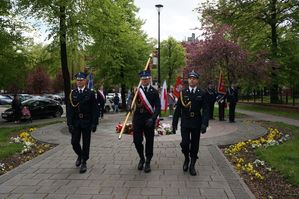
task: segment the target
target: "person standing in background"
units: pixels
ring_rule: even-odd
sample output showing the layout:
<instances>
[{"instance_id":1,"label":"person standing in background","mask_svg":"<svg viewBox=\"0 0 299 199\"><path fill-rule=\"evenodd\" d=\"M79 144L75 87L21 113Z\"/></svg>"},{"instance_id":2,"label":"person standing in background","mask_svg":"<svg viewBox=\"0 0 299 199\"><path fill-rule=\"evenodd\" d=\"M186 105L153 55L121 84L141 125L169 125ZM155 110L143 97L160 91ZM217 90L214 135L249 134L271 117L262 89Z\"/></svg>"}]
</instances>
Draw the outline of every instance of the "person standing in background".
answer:
<instances>
[{"instance_id":1,"label":"person standing in background","mask_svg":"<svg viewBox=\"0 0 299 199\"><path fill-rule=\"evenodd\" d=\"M236 83L232 82L231 81L230 86L227 91L227 100L229 104L229 121L230 123L234 123L235 121L235 111L236 105L238 101L238 91L236 87L235 88L235 84Z\"/></svg>"}]
</instances>

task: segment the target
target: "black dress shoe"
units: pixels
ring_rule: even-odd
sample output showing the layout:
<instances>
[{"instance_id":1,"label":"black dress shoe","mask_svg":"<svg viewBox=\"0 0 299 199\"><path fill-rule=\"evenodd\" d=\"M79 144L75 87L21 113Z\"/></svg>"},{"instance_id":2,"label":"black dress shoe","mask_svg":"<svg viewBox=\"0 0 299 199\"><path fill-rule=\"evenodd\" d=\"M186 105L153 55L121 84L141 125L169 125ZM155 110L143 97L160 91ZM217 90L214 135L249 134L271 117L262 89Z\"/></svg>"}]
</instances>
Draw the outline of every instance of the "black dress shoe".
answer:
<instances>
[{"instance_id":1,"label":"black dress shoe","mask_svg":"<svg viewBox=\"0 0 299 199\"><path fill-rule=\"evenodd\" d=\"M138 170L143 170L143 166L145 162L145 160L140 159L139 163L138 164Z\"/></svg>"},{"instance_id":2,"label":"black dress shoe","mask_svg":"<svg viewBox=\"0 0 299 199\"><path fill-rule=\"evenodd\" d=\"M148 162L145 163L144 172L147 173L151 172L151 170L150 163Z\"/></svg>"},{"instance_id":3,"label":"black dress shoe","mask_svg":"<svg viewBox=\"0 0 299 199\"><path fill-rule=\"evenodd\" d=\"M192 157L190 165L189 172L191 176L196 176L197 174L195 168L196 159L193 159Z\"/></svg>"},{"instance_id":4,"label":"black dress shoe","mask_svg":"<svg viewBox=\"0 0 299 199\"><path fill-rule=\"evenodd\" d=\"M86 162L83 162L81 165L80 169L80 173L85 173L87 170Z\"/></svg>"},{"instance_id":5,"label":"black dress shoe","mask_svg":"<svg viewBox=\"0 0 299 199\"><path fill-rule=\"evenodd\" d=\"M76 167L79 167L81 164L81 159L82 158L78 157L75 163Z\"/></svg>"},{"instance_id":6,"label":"black dress shoe","mask_svg":"<svg viewBox=\"0 0 299 199\"><path fill-rule=\"evenodd\" d=\"M184 172L188 171L189 163L189 158L187 159L185 159L183 166L183 171L186 171Z\"/></svg>"}]
</instances>

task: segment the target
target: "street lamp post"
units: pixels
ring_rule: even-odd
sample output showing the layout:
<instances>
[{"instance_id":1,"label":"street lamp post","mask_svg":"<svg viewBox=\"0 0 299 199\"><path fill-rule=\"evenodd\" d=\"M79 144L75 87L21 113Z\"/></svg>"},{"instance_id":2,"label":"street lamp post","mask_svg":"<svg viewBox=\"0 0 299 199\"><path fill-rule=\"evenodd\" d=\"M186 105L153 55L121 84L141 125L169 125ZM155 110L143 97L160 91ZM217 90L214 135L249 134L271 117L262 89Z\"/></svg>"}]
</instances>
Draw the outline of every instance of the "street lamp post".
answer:
<instances>
[{"instance_id":1,"label":"street lamp post","mask_svg":"<svg viewBox=\"0 0 299 199\"><path fill-rule=\"evenodd\" d=\"M158 71L158 87L159 89L161 85L160 76L160 12L163 7L163 5L159 4L155 5L155 6L158 12L158 63L157 67Z\"/></svg>"}]
</instances>

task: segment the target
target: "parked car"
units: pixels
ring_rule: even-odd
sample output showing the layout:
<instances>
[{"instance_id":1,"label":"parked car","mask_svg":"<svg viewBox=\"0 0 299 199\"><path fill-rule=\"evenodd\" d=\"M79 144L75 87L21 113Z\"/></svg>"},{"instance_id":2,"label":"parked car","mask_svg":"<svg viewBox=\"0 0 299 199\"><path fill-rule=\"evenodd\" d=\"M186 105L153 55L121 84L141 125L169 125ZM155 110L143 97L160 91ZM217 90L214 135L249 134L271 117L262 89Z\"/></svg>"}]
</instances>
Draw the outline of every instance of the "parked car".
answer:
<instances>
[{"instance_id":1,"label":"parked car","mask_svg":"<svg viewBox=\"0 0 299 199\"><path fill-rule=\"evenodd\" d=\"M0 105L4 105L11 104L12 100L12 98L8 96L4 95L0 95Z\"/></svg>"},{"instance_id":2,"label":"parked car","mask_svg":"<svg viewBox=\"0 0 299 199\"><path fill-rule=\"evenodd\" d=\"M63 109L59 103L57 101L50 99L42 97L35 97L30 99L29 99L22 102L22 106L27 106L29 109L32 118L42 118L51 116L56 117L60 117L63 113ZM15 116L14 112L12 108L10 108L6 110L1 114L2 118L8 121L13 121L15 117Z\"/></svg>"},{"instance_id":3,"label":"parked car","mask_svg":"<svg viewBox=\"0 0 299 199\"><path fill-rule=\"evenodd\" d=\"M18 94L19 98L21 101L21 102L32 98L35 96L28 94Z\"/></svg>"},{"instance_id":4,"label":"parked car","mask_svg":"<svg viewBox=\"0 0 299 199\"><path fill-rule=\"evenodd\" d=\"M54 94L45 94L42 96L47 98L52 99L60 103L61 105L63 102L62 98L58 95Z\"/></svg>"}]
</instances>

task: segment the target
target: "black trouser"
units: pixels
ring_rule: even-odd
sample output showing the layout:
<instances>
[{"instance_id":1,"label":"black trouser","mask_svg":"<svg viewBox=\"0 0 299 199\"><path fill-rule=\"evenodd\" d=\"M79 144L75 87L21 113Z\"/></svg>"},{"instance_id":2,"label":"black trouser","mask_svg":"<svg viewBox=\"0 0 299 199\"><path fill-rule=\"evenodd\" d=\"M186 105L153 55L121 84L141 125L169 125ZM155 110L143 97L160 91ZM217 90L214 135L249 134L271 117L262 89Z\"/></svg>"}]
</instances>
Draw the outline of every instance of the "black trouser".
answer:
<instances>
[{"instance_id":1,"label":"black trouser","mask_svg":"<svg viewBox=\"0 0 299 199\"><path fill-rule=\"evenodd\" d=\"M234 122L235 120L235 111L236 103L229 103L229 120L230 122Z\"/></svg>"},{"instance_id":2,"label":"black trouser","mask_svg":"<svg viewBox=\"0 0 299 199\"><path fill-rule=\"evenodd\" d=\"M98 105L99 109L99 117L103 118L104 110L104 104L100 104Z\"/></svg>"},{"instance_id":3,"label":"black trouser","mask_svg":"<svg viewBox=\"0 0 299 199\"><path fill-rule=\"evenodd\" d=\"M181 148L182 148L182 152L185 156L189 156L189 154L191 158L193 158L197 159L198 157L197 155L199 150L200 134L200 128L191 128L181 127L181 134L182 140L180 144ZM191 138L190 136L191 134Z\"/></svg>"},{"instance_id":4,"label":"black trouser","mask_svg":"<svg viewBox=\"0 0 299 199\"><path fill-rule=\"evenodd\" d=\"M222 121L224 120L225 110L225 103L218 103L219 107L219 120Z\"/></svg>"},{"instance_id":5,"label":"black trouser","mask_svg":"<svg viewBox=\"0 0 299 199\"><path fill-rule=\"evenodd\" d=\"M214 101L213 103L209 103L209 119L213 119L214 105Z\"/></svg>"},{"instance_id":6,"label":"black trouser","mask_svg":"<svg viewBox=\"0 0 299 199\"><path fill-rule=\"evenodd\" d=\"M89 158L90 145L91 135L91 131L90 127L88 128L83 128L80 126L76 128L75 128L72 134L71 145L72 143L73 149L78 156L82 158L83 161L87 161ZM82 149L80 143L81 135L82 133L82 142L83 140Z\"/></svg>"},{"instance_id":7,"label":"black trouser","mask_svg":"<svg viewBox=\"0 0 299 199\"><path fill-rule=\"evenodd\" d=\"M152 158L153 154L154 136L154 126L151 128L145 126L145 121L141 122L140 121L137 123L133 123L133 131L134 129L133 137L133 141L135 145L135 147L139 155L140 159L144 159L144 153L143 138L143 134L145 137L146 142L145 145L145 155L147 160L150 161Z\"/></svg>"}]
</instances>

